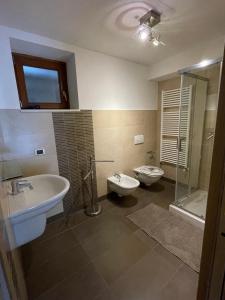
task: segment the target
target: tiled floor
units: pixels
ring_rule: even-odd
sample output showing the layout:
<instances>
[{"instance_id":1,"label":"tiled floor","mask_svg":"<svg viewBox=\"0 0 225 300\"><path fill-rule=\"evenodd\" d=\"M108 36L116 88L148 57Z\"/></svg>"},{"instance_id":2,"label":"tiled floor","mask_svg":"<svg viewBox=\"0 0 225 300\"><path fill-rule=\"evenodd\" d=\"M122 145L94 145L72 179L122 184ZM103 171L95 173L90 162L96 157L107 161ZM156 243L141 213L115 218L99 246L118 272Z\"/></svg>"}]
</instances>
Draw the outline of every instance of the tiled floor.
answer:
<instances>
[{"instance_id":1,"label":"tiled floor","mask_svg":"<svg viewBox=\"0 0 225 300\"><path fill-rule=\"evenodd\" d=\"M61 219L47 225L47 229L42 237L23 247L22 251L27 284L30 300L68 300L72 299L87 300L166 300L174 299L194 300L196 295L198 275L177 258L148 236L125 216L152 202L166 209L174 198L174 186L167 182L162 181L149 188L140 187L133 195L123 199L119 199L115 196L102 202L103 212L99 217L91 218L86 216L81 211L72 215L67 225Z\"/></svg>"}]
</instances>

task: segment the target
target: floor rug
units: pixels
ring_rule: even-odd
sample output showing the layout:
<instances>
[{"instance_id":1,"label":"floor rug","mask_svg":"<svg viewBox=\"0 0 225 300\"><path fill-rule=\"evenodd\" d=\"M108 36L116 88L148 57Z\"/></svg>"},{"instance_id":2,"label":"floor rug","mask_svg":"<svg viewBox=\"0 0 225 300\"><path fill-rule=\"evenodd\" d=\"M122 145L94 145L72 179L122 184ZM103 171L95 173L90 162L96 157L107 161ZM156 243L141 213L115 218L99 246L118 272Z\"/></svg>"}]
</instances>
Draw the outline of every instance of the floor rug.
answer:
<instances>
[{"instance_id":1,"label":"floor rug","mask_svg":"<svg viewBox=\"0 0 225 300\"><path fill-rule=\"evenodd\" d=\"M160 243L164 247L179 258L193 269L199 273L202 247L203 235L203 230L199 228L195 225L189 223L179 216L177 216L171 212L160 207L152 203L147 206L135 212L128 216L129 219L148 234L151 237Z\"/></svg>"}]
</instances>

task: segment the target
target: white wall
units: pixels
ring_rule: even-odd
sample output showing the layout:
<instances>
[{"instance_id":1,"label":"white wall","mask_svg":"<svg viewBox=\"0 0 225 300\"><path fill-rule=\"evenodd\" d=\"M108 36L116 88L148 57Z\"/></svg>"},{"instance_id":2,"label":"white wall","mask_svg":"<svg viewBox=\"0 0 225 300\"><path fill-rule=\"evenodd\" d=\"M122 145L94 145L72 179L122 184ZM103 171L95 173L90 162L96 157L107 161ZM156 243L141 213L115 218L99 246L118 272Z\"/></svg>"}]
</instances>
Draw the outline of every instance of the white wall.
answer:
<instances>
[{"instance_id":1,"label":"white wall","mask_svg":"<svg viewBox=\"0 0 225 300\"><path fill-rule=\"evenodd\" d=\"M224 36L216 39L211 39L210 36L206 44L199 41L199 44L193 47L186 50L186 51L170 57L164 60L149 67L148 79L151 80L166 78L168 75L172 74L177 73L177 71L182 69L193 65L198 63L203 60L208 59L215 59L219 58L223 56L224 46Z\"/></svg>"},{"instance_id":2,"label":"white wall","mask_svg":"<svg viewBox=\"0 0 225 300\"><path fill-rule=\"evenodd\" d=\"M9 109L15 109L19 108L19 101L17 89L14 72L14 68L12 60L11 50L10 45L10 41L6 32L0 28L0 54L1 52L0 59L0 109L8 108Z\"/></svg>"},{"instance_id":3,"label":"white wall","mask_svg":"<svg viewBox=\"0 0 225 300\"><path fill-rule=\"evenodd\" d=\"M200 43L195 47L184 52L166 59L154 65L148 67L117 58L81 48L37 35L6 27L0 25L0 66L0 109L9 108L19 108L19 101L11 55L10 38L17 39L49 47L48 55L54 48L57 55L60 55L59 49L63 53L75 54L78 89L79 104L81 109L157 109L157 103L156 98L157 87L156 82L147 81L162 78L174 73L178 70L197 63L203 59L217 58L223 55L224 37L209 41L205 44ZM38 46L36 51L39 51Z\"/></svg>"},{"instance_id":4,"label":"white wall","mask_svg":"<svg viewBox=\"0 0 225 300\"><path fill-rule=\"evenodd\" d=\"M155 82L151 82L147 80L147 67L124 60L116 58L106 55L82 49L76 52L76 62L78 86L78 91L80 103L80 108L85 109L146 109L153 110L157 108L157 87Z\"/></svg>"},{"instance_id":5,"label":"white wall","mask_svg":"<svg viewBox=\"0 0 225 300\"><path fill-rule=\"evenodd\" d=\"M1 155L0 168L4 165L5 167L4 172L4 176L11 176L10 171L14 173L15 171L20 177L21 173L25 177L40 174L59 174L56 149L54 130L52 116L52 114L48 112L32 113L22 112L19 110L8 109L10 110L0 110L0 121L1 135L0 139L2 143L0 151ZM63 211L63 206L61 201L55 208L49 211L48 217ZM39 156L35 155L35 150L40 148L45 148L45 155Z\"/></svg>"},{"instance_id":6,"label":"white wall","mask_svg":"<svg viewBox=\"0 0 225 300\"><path fill-rule=\"evenodd\" d=\"M148 68L147 67L110 56L63 43L33 34L2 26L0 26L0 54L1 52L0 62L1 66L0 71L0 109L7 108L19 108L19 102L11 55L10 42L10 38L31 42L75 54L79 104L81 109L157 109L157 87L156 83L150 83L147 79Z\"/></svg>"}]
</instances>

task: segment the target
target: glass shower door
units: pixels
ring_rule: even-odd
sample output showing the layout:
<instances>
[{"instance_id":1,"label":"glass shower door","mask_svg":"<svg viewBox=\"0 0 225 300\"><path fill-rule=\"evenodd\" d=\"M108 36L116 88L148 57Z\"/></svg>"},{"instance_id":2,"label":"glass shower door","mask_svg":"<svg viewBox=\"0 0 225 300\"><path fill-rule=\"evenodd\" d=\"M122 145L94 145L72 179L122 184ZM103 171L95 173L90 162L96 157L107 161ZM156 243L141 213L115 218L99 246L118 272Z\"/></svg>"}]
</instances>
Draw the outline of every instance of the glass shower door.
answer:
<instances>
[{"instance_id":1,"label":"glass shower door","mask_svg":"<svg viewBox=\"0 0 225 300\"><path fill-rule=\"evenodd\" d=\"M178 154L176 176L176 192L175 205L176 205L193 213L198 215L198 212L191 208L188 202L193 194L198 190L199 176L202 144L204 123L206 99L207 97L207 88L208 80L192 74L182 74L181 79L181 91L180 114L180 125L177 146L178 144Z\"/></svg>"}]
</instances>

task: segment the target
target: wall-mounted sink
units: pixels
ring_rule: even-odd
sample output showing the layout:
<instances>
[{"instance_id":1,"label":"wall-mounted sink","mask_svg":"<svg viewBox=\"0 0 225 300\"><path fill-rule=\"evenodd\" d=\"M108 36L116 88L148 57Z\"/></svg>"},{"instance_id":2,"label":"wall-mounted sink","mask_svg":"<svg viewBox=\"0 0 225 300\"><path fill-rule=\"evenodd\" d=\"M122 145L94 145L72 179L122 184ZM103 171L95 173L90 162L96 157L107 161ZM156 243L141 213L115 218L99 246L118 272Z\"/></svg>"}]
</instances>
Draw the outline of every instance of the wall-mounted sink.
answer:
<instances>
[{"instance_id":1,"label":"wall-mounted sink","mask_svg":"<svg viewBox=\"0 0 225 300\"><path fill-rule=\"evenodd\" d=\"M16 247L20 246L36 238L41 235L44 231L46 226L46 213L60 202L64 197L68 191L70 186L69 181L65 178L57 175L44 174L24 178L22 179L30 182L33 188L29 189L28 187L20 188L21 191L17 194L13 195L11 190L11 186L9 184L9 218L11 222L15 236Z\"/></svg>"}]
</instances>

